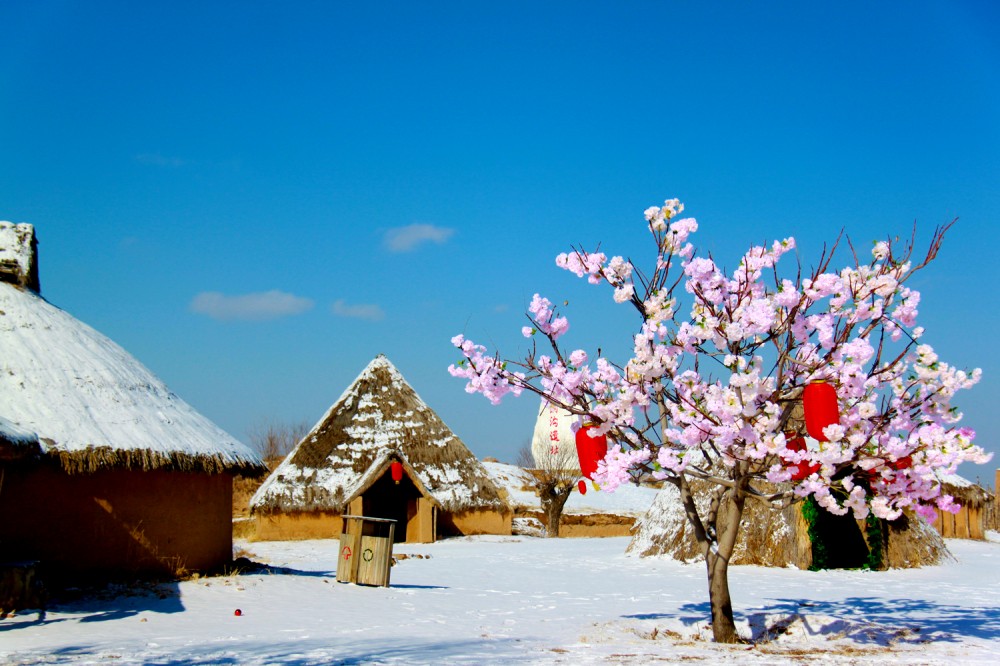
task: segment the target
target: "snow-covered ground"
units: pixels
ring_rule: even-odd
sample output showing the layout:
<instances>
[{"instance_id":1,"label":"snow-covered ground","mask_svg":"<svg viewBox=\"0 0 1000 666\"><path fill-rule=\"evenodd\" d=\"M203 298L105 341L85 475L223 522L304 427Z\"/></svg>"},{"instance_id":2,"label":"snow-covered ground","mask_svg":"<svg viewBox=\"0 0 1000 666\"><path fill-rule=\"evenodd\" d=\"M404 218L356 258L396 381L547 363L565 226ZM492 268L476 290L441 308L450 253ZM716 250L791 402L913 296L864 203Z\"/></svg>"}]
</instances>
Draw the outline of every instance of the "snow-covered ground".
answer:
<instances>
[{"instance_id":1,"label":"snow-covered ground","mask_svg":"<svg viewBox=\"0 0 1000 666\"><path fill-rule=\"evenodd\" d=\"M135 593L95 595L52 606L44 617L28 612L0 621L0 662L16 664L61 663L140 664L523 664L717 663L721 659L750 664L996 664L1000 658L1000 536L992 533L993 542L948 541L958 564L882 573L733 567L730 580L740 627L746 636L763 639L765 627L774 627L774 639L753 645L717 646L709 641L706 588L702 566L624 556L627 538L546 540L528 537L477 537L446 540L430 545L397 545L395 554L404 556L393 569L391 588L365 587L335 582L336 541L264 542L239 545L272 568L262 572L192 580Z\"/></svg>"}]
</instances>

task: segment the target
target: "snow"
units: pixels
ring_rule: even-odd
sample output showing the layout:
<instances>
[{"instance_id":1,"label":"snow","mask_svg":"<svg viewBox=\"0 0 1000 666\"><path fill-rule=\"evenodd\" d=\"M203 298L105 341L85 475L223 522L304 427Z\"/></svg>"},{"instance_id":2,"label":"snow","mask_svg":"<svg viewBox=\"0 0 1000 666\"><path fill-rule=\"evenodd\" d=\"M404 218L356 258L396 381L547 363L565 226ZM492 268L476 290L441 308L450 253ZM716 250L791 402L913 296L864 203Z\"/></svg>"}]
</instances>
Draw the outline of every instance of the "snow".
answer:
<instances>
[{"instance_id":1,"label":"snow","mask_svg":"<svg viewBox=\"0 0 1000 666\"><path fill-rule=\"evenodd\" d=\"M38 438L34 433L17 426L1 416L0 417L0 437L1 437L15 444L22 445L38 444Z\"/></svg>"},{"instance_id":2,"label":"snow","mask_svg":"<svg viewBox=\"0 0 1000 666\"><path fill-rule=\"evenodd\" d=\"M628 484L620 486L612 493L596 491L588 483L588 491L585 496L574 490L569 496L563 510L563 514L574 515L605 514L623 516L644 517L660 490L651 487ZM530 473L525 469L512 465L495 462L483 462L484 466L495 483L507 491L512 508L516 510L541 511L540 500L536 493L530 489L534 481Z\"/></svg>"},{"instance_id":3,"label":"snow","mask_svg":"<svg viewBox=\"0 0 1000 666\"><path fill-rule=\"evenodd\" d=\"M0 266L8 266L20 276L27 276L31 268L32 256L32 250L30 240L33 236L33 226L25 223L17 224L7 221L0 221Z\"/></svg>"},{"instance_id":4,"label":"snow","mask_svg":"<svg viewBox=\"0 0 1000 666\"><path fill-rule=\"evenodd\" d=\"M194 456L217 456L232 464L263 464L257 455L189 406L132 356L113 341L32 292L0 282L0 415L24 430L35 432L48 450L79 451L96 446L107 446L117 450L146 450L163 454L182 453Z\"/></svg>"},{"instance_id":5,"label":"snow","mask_svg":"<svg viewBox=\"0 0 1000 666\"><path fill-rule=\"evenodd\" d=\"M335 582L338 543L334 540L243 543L253 560L270 565L266 570L223 577L204 578L123 593L90 594L51 606L43 618L31 610L0 621L0 661L9 664L281 664L589 664L717 662L726 659L743 664L993 664L1000 649L1000 618L995 607L1000 589L1000 535L991 532L992 542L948 540L959 561L950 565L884 572L799 570L736 566L729 573L740 633L758 640L756 645L721 646L710 643L704 568L667 559L625 557L626 538L550 540L527 537L468 537L427 544L397 544L390 588L366 587Z\"/></svg>"}]
</instances>

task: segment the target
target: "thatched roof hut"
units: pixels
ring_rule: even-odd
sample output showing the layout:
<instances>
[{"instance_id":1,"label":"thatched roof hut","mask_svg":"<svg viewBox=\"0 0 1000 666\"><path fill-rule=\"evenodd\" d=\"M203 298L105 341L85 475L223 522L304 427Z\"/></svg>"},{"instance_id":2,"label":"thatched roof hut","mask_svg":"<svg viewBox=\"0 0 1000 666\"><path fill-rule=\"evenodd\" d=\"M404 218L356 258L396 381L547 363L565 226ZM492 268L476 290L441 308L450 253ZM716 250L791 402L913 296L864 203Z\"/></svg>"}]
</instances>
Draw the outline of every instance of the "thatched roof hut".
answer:
<instances>
[{"instance_id":1,"label":"thatched roof hut","mask_svg":"<svg viewBox=\"0 0 1000 666\"><path fill-rule=\"evenodd\" d=\"M0 501L0 555L56 560L74 568L203 569L231 560L231 481L234 474L264 472L261 458L188 405L119 345L49 302L38 293L37 246L32 225L0 222L0 414L6 421L4 439L20 448L36 446L42 460L30 467L20 462L6 473ZM20 517L27 503L34 507L31 520Z\"/></svg>"},{"instance_id":2,"label":"thatched roof hut","mask_svg":"<svg viewBox=\"0 0 1000 666\"><path fill-rule=\"evenodd\" d=\"M859 568L871 562L869 544L873 537L868 526L850 516L836 516L819 507L812 528L813 535L819 535L820 551L815 549L801 501L778 511L760 501L750 498L746 502L740 536L730 563L782 567L792 565L801 569L820 568ZM686 562L698 561L701 556L681 504L679 492L672 484L664 484L649 510L636 526L636 531L627 551L640 556L667 556ZM936 564L953 559L939 534L925 520L905 513L899 520L878 526L876 539L881 542L874 560L887 568L908 568ZM711 488L707 482L692 480L698 510L703 514L707 511Z\"/></svg>"},{"instance_id":3,"label":"thatched roof hut","mask_svg":"<svg viewBox=\"0 0 1000 666\"><path fill-rule=\"evenodd\" d=\"M956 514L938 512L938 515L933 524L939 533L946 538L963 538L984 540L986 529L986 514L995 500L993 494L977 484L957 474L941 476L942 492L953 497L961 507Z\"/></svg>"},{"instance_id":4,"label":"thatched roof hut","mask_svg":"<svg viewBox=\"0 0 1000 666\"><path fill-rule=\"evenodd\" d=\"M470 450L420 397L385 356L380 354L366 367L314 427L265 481L250 501L251 511L258 516L258 538L306 538L339 534L339 516L346 513L398 520L397 535L398 540L431 541L438 535L457 533L509 533L511 511L502 493ZM393 462L400 462L405 473L400 483L393 482L388 473Z\"/></svg>"}]
</instances>

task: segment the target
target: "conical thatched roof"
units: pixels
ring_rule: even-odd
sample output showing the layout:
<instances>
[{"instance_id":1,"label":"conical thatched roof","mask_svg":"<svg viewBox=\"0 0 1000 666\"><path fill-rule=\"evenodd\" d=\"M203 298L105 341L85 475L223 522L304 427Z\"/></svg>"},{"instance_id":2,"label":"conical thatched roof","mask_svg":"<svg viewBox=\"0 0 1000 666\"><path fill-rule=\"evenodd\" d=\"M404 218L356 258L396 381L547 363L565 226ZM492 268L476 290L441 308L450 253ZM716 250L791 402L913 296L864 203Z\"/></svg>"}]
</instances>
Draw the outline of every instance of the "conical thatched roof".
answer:
<instances>
[{"instance_id":1,"label":"conical thatched roof","mask_svg":"<svg viewBox=\"0 0 1000 666\"><path fill-rule=\"evenodd\" d=\"M800 502L779 511L751 498L746 501L740 535L730 563L782 567L790 565L807 570L812 564L812 545ZM627 549L629 553L641 556L666 556L690 563L701 558L694 536L681 504L679 491L672 484L664 484L646 515L637 523L634 536ZM929 524L918 517L906 514L888 525L884 564L890 568L910 568L942 563L953 559L939 533ZM691 484L700 513L706 514L711 488L707 482L692 479ZM841 532L829 538L842 542L833 545L840 547L853 536L861 549L866 547L859 527L854 535ZM825 519L833 515L819 509ZM857 523L852 518L845 518L852 523Z\"/></svg>"},{"instance_id":2,"label":"conical thatched roof","mask_svg":"<svg viewBox=\"0 0 1000 666\"><path fill-rule=\"evenodd\" d=\"M394 457L398 457L421 492L447 511L508 509L499 488L494 484L486 470L464 444L424 402L385 356L379 355L360 374L318 423L264 482L250 502L252 511L265 513L325 510L342 513L350 501L366 489L385 472Z\"/></svg>"},{"instance_id":3,"label":"conical thatched roof","mask_svg":"<svg viewBox=\"0 0 1000 666\"><path fill-rule=\"evenodd\" d=\"M259 456L189 406L132 356L108 338L52 304L15 279L21 270L34 271L35 257L16 261L7 257L4 280L0 282L0 414L21 432L35 433L44 454L70 472L91 472L106 468L167 469L190 471L257 473L266 470ZM34 249L31 225L0 223L0 230L22 239L30 230L30 242L21 242L22 251L10 253L17 258Z\"/></svg>"}]
</instances>

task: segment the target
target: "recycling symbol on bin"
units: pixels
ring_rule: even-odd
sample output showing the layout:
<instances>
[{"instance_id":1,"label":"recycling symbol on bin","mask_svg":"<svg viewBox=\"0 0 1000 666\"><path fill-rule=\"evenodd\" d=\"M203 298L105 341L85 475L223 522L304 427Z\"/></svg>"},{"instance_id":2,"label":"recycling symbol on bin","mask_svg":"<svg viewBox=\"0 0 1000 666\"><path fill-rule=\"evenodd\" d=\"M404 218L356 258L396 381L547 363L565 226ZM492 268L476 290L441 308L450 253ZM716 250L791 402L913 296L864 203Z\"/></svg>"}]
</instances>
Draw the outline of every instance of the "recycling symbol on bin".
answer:
<instances>
[{"instance_id":1,"label":"recycling symbol on bin","mask_svg":"<svg viewBox=\"0 0 1000 666\"><path fill-rule=\"evenodd\" d=\"M374 554L371 548L366 548L363 553L363 558L365 562L370 562L373 558Z\"/></svg>"}]
</instances>

